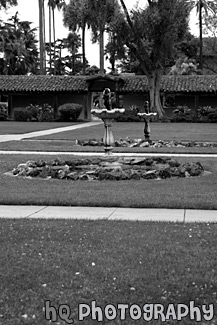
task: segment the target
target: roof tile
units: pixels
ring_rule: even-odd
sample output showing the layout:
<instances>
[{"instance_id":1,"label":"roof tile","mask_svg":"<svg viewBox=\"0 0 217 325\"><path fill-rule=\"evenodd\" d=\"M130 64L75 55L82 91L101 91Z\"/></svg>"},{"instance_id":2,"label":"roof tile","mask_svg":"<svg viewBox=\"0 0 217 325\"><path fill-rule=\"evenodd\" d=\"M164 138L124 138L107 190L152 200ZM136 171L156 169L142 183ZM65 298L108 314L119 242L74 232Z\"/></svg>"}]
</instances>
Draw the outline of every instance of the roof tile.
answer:
<instances>
[{"instance_id":1,"label":"roof tile","mask_svg":"<svg viewBox=\"0 0 217 325\"><path fill-rule=\"evenodd\" d=\"M88 92L88 77L80 76L29 76L21 76L17 75L9 76L0 75L0 92L56 92L60 91L67 92ZM180 92L184 93L195 92L217 93L217 75L199 75L191 76L163 76L161 83L161 90L165 92ZM147 92L149 88L148 85L148 81L146 76L123 76L122 74L120 85L119 93L140 93Z\"/></svg>"}]
</instances>

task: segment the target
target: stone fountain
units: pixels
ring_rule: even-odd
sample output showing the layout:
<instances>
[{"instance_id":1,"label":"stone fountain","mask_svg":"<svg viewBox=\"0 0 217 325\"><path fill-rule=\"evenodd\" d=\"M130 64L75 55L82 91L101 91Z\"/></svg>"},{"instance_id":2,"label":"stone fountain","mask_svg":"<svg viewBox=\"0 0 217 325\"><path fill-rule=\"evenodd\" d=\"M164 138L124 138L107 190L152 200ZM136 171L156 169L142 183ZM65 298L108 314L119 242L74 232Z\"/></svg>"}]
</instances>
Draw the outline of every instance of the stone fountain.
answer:
<instances>
[{"instance_id":1,"label":"stone fountain","mask_svg":"<svg viewBox=\"0 0 217 325\"><path fill-rule=\"evenodd\" d=\"M145 139L148 143L152 143L152 140L150 138L150 131L151 133L150 126L150 122L151 118L155 117L158 114L154 112L150 112L149 107L149 102L147 101L145 101L144 106L144 111L146 112L141 112L137 113L138 116L143 119L145 123L144 132Z\"/></svg>"},{"instance_id":2,"label":"stone fountain","mask_svg":"<svg viewBox=\"0 0 217 325\"><path fill-rule=\"evenodd\" d=\"M95 108L91 110L91 114L99 118L101 118L104 123L105 131L103 139L105 154L107 155L111 155L113 148L114 143L114 139L112 131L112 126L113 120L125 113L125 109L123 108L113 108L112 98L111 96L111 92L109 88L105 88L99 100L94 104Z\"/></svg>"}]
</instances>

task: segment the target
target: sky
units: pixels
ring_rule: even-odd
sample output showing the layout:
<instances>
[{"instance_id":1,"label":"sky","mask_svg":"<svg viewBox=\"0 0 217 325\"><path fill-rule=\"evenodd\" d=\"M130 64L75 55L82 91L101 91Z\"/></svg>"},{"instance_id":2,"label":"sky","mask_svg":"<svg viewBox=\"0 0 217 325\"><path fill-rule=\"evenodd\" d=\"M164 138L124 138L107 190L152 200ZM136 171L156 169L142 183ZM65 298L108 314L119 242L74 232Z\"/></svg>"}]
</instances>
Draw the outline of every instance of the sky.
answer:
<instances>
[{"instance_id":1,"label":"sky","mask_svg":"<svg viewBox=\"0 0 217 325\"><path fill-rule=\"evenodd\" d=\"M11 7L5 12L2 10L0 14L0 18L4 20L11 17L18 11L20 20L27 20L32 22L32 28L38 28L39 24L38 0L18 0L18 5L14 7ZM86 32L86 56L88 61L90 65L94 65L99 66L99 46L96 44L92 44L90 32ZM56 38L63 38L67 37L69 30L63 26L63 22L62 13L56 10L55 19L56 17ZM190 25L192 34L198 36L199 32L197 22L198 18L196 14L196 11L192 11L190 18ZM131 9L134 5L138 4L139 6L143 6L146 1L144 0L125 0L125 3L128 9ZM46 41L48 42L48 10L48 6L45 6L46 20ZM105 68L107 69L109 65L109 62L105 60ZM66 3L70 1L66 0Z\"/></svg>"}]
</instances>

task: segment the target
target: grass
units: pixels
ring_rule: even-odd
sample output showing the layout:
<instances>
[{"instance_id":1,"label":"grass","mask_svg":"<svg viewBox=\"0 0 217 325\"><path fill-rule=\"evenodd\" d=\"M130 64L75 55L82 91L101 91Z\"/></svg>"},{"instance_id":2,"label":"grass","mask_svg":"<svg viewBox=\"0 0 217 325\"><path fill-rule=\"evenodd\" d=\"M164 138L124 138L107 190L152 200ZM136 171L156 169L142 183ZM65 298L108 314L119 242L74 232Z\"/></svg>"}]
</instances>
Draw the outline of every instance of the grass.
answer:
<instances>
[{"instance_id":1,"label":"grass","mask_svg":"<svg viewBox=\"0 0 217 325\"><path fill-rule=\"evenodd\" d=\"M217 123L151 123L151 136L152 140L164 140L193 141L204 141L217 142ZM91 138L101 139L104 134L104 128L103 124L98 125L90 127L86 129L79 129L71 131L34 138L40 140L46 139L51 140L75 140L77 139L82 140L93 139ZM114 122L112 128L115 139L126 138L127 136L130 138L142 138L145 136L143 135L144 123L137 122L130 123Z\"/></svg>"},{"instance_id":2,"label":"grass","mask_svg":"<svg viewBox=\"0 0 217 325\"><path fill-rule=\"evenodd\" d=\"M99 147L91 146L77 146L73 145L72 141L62 140L22 140L20 141L9 141L0 143L0 150L13 151L31 151L62 152L95 152L104 153L104 146ZM123 153L151 153L149 152L156 153L176 153L199 154L217 154L217 146L213 147L199 147L169 148L165 147L161 148L137 148L117 147L113 148L113 152L116 153L120 152Z\"/></svg>"},{"instance_id":3,"label":"grass","mask_svg":"<svg viewBox=\"0 0 217 325\"><path fill-rule=\"evenodd\" d=\"M82 181L73 182L73 181L50 179L51 180L37 179L30 179L5 176L4 173L11 170L20 163L23 163L31 159L35 160L42 159L49 160L57 158L57 156L21 155L0 155L0 204L26 204L49 205L96 206L139 207L142 208L176 208L209 209L217 209L217 203L216 199L217 189L217 171L216 160L209 158L186 158L187 161L200 161L211 174L201 177L178 179L169 179L158 181L151 180L110 182L108 181L94 182ZM100 139L104 131L103 124L93 127L50 135L45 137L53 139L52 141L14 141L0 143L0 150L7 150L66 151L92 151L104 152L103 147L98 148L94 147L77 147L72 145L70 140L96 138ZM156 123L152 123L152 132L157 139L169 140L216 141L217 129L215 124L190 124ZM159 148L154 150L149 148L115 148L114 152L156 152L183 153L217 153L217 147L211 148L207 147L205 148ZM137 138L142 135L143 129L143 123L114 123L114 132L117 138L129 136L133 138ZM58 157L71 160L71 156L63 155Z\"/></svg>"},{"instance_id":4,"label":"grass","mask_svg":"<svg viewBox=\"0 0 217 325\"><path fill-rule=\"evenodd\" d=\"M50 304L57 307L61 304L66 304L70 306L71 317L75 319L75 324L89 325L99 323L88 319L78 323L78 303L90 304L94 300L102 309L107 304L136 304L140 306L149 303L166 305L182 303L188 305L191 300L198 306L205 304L217 304L216 286L217 278L216 272L217 264L216 250L217 242L217 224L190 224L147 222L64 220L43 220L29 219L11 220L1 219L0 255L4 263L0 264L1 281L0 286L0 299L3 303L0 308L0 323L6 325L22 325L26 324L37 325L46 325L51 323L45 320L45 314L44 310L45 300L50 300ZM191 325L199 324L185 317L180 321L166 322L166 324L178 324ZM143 319L135 321L130 320L127 311L127 320L122 324L145 324ZM105 321L101 324L120 324L120 313L115 321ZM150 325L162 324L161 321L151 320ZM61 325L66 324L64 320L59 319L57 324ZM216 314L212 323L216 325ZM201 321L200 324L208 324Z\"/></svg>"},{"instance_id":5,"label":"grass","mask_svg":"<svg viewBox=\"0 0 217 325\"><path fill-rule=\"evenodd\" d=\"M32 132L36 131L40 131L50 129L64 127L74 125L79 123L67 122L26 122L6 121L0 121L0 135L13 134L20 134Z\"/></svg>"},{"instance_id":6,"label":"grass","mask_svg":"<svg viewBox=\"0 0 217 325\"><path fill-rule=\"evenodd\" d=\"M217 209L217 167L215 159L201 158L179 158L178 161L200 161L206 170L212 173L206 176L178 179L169 179L158 181L154 180L126 181L76 181L52 179L47 180L35 178L33 179L6 176L4 173L11 170L19 164L31 160L36 160L40 159L51 160L57 158L57 156L19 155L0 155L0 204L18 204L80 206L131 207L144 208L179 208L202 209ZM60 156L58 157L67 160L73 159L71 156Z\"/></svg>"},{"instance_id":7,"label":"grass","mask_svg":"<svg viewBox=\"0 0 217 325\"><path fill-rule=\"evenodd\" d=\"M0 150L37 151L66 151L86 152L84 151L93 152L104 152L103 147L92 147L88 146L82 147L72 145L74 140L101 139L104 134L104 128L103 123L99 125L90 127L84 129L80 129L33 138L31 140L21 141L9 141L0 143ZM215 124L176 123L151 123L152 140L159 140L159 139L168 141L172 140L183 141L202 141L217 142L217 128ZM140 153L147 152L178 153L217 153L217 145L216 147L168 148L120 148L118 147L114 148L114 152L129 152L133 153L136 152ZM144 138L143 133L144 123L119 123L115 122L113 126L113 131L115 139L126 138L127 136L130 138Z\"/></svg>"}]
</instances>

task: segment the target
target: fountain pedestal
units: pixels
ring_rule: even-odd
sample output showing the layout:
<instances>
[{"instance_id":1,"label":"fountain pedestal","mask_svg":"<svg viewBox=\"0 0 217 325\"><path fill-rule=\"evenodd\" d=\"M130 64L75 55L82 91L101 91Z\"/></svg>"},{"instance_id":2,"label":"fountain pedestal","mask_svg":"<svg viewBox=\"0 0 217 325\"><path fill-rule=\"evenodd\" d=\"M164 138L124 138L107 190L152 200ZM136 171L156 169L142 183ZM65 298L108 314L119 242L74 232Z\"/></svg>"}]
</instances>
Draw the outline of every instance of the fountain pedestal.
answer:
<instances>
[{"instance_id":1,"label":"fountain pedestal","mask_svg":"<svg viewBox=\"0 0 217 325\"><path fill-rule=\"evenodd\" d=\"M112 124L113 120L117 118L125 112L125 109L121 108L121 109L116 108L114 109L109 110L105 109L92 109L90 113L99 118L101 118L104 123L105 131L103 139L105 154L107 155L111 155L112 153L114 142L114 137L112 131Z\"/></svg>"},{"instance_id":2,"label":"fountain pedestal","mask_svg":"<svg viewBox=\"0 0 217 325\"><path fill-rule=\"evenodd\" d=\"M152 143L152 140L150 138L150 131L151 133L150 126L150 119L158 114L156 113L147 113L143 112L145 113L137 113L137 115L143 119L144 119L145 124L144 131L145 140L150 143Z\"/></svg>"}]
</instances>

